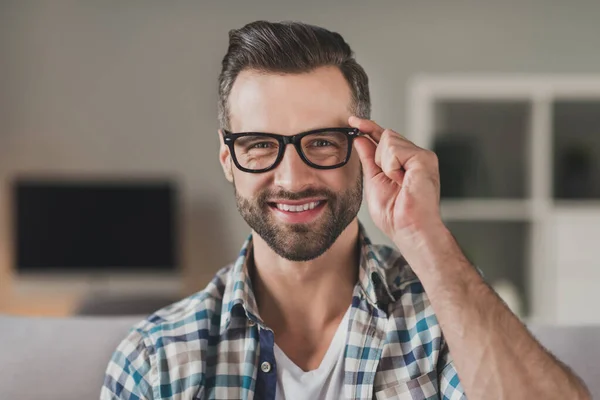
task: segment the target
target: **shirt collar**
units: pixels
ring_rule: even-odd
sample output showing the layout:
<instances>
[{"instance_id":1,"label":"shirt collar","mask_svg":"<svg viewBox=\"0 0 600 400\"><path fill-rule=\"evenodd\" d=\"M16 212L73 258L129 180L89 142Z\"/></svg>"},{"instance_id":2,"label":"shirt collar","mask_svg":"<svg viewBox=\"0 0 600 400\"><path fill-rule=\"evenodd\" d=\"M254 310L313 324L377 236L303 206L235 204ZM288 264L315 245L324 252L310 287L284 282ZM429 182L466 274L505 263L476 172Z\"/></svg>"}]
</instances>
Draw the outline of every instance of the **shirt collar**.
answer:
<instances>
[{"instance_id":1,"label":"shirt collar","mask_svg":"<svg viewBox=\"0 0 600 400\"><path fill-rule=\"evenodd\" d=\"M257 323L262 323L258 313L258 309L252 286L251 276L248 269L252 263L248 262L252 257L252 235L249 235L242 248L237 259L228 273L222 303L220 332L222 333L229 328L232 320L236 320L231 316L236 316L243 317L245 313L245 319Z\"/></svg>"},{"instance_id":2,"label":"shirt collar","mask_svg":"<svg viewBox=\"0 0 600 400\"><path fill-rule=\"evenodd\" d=\"M359 224L359 239L361 246L361 250L359 276L359 284L366 298L371 305L386 311L387 309L387 304L396 300L391 292L388 284L387 273L393 266L388 263L383 261L377 246L373 246L362 224Z\"/></svg>"},{"instance_id":3,"label":"shirt collar","mask_svg":"<svg viewBox=\"0 0 600 400\"><path fill-rule=\"evenodd\" d=\"M260 318L251 280L250 268L253 268L252 257L253 246L252 235L249 235L243 246L237 259L228 273L223 297L220 329L222 333L230 327L235 317L242 317L243 324L250 323L257 323L264 326L263 322ZM390 267L383 262L376 247L372 245L362 224L359 224L360 259L358 285L368 302L373 306L386 312L388 303L396 301L387 284L386 272Z\"/></svg>"}]
</instances>

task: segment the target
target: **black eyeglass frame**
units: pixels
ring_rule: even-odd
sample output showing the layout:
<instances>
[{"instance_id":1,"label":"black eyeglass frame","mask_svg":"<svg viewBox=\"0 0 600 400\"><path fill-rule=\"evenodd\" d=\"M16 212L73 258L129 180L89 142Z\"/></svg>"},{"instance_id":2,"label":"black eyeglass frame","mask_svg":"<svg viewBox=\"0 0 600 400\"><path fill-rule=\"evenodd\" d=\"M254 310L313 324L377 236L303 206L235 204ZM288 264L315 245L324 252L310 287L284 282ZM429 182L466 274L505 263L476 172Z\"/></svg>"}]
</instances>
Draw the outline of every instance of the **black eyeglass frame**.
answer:
<instances>
[{"instance_id":1,"label":"black eyeglass frame","mask_svg":"<svg viewBox=\"0 0 600 400\"><path fill-rule=\"evenodd\" d=\"M247 132L235 133L222 129L224 144L228 146L234 162L237 168L244 172L253 173L262 173L270 171L277 167L283 158L286 149L288 144L293 144L297 152L303 161L312 168L325 170L339 168L347 164L351 156L353 141L355 138L362 135L360 131L356 128L336 127L334 128L325 128L307 131L295 135L287 136L278 134L259 132ZM312 134L322 133L325 132L337 132L344 133L348 138L347 156L343 162L329 166L321 166L313 163L306 158L301 148L301 139L306 136ZM276 139L279 143L278 153L274 162L270 167L259 169L249 169L241 166L237 159L234 148L235 142L238 138L249 135L262 136Z\"/></svg>"}]
</instances>

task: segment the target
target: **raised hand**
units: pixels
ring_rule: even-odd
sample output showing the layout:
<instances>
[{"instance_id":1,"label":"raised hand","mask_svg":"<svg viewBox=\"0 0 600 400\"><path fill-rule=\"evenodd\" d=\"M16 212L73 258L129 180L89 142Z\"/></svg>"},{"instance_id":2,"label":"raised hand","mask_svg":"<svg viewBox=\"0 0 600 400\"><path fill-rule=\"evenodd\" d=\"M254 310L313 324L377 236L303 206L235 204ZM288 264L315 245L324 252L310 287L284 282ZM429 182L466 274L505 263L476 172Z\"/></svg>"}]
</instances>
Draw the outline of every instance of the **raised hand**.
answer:
<instances>
[{"instance_id":1,"label":"raised hand","mask_svg":"<svg viewBox=\"0 0 600 400\"><path fill-rule=\"evenodd\" d=\"M365 193L370 214L376 226L399 246L416 235L432 229L437 229L443 226L439 211L440 189L438 162L435 153L417 146L396 132L381 127L371 120L362 119L353 116L349 118L349 125L362 131L362 136L354 140L354 146L360 158L363 168Z\"/></svg>"}]
</instances>

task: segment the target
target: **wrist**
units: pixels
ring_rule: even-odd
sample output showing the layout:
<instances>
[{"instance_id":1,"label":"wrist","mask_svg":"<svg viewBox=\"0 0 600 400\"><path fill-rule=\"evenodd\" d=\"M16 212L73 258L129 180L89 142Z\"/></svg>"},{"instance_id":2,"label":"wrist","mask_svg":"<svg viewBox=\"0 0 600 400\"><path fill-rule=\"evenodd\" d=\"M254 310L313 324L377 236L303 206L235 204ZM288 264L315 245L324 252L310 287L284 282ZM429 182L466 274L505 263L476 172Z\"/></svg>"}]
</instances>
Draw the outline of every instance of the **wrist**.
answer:
<instances>
[{"instance_id":1,"label":"wrist","mask_svg":"<svg viewBox=\"0 0 600 400\"><path fill-rule=\"evenodd\" d=\"M439 223L433 223L425 227L409 231L397 232L394 236L393 242L398 248L410 266L417 274L427 271L426 273L435 272L440 266L444 266L444 270L449 272L452 265L464 264L455 261L467 261L451 233L441 220Z\"/></svg>"},{"instance_id":2,"label":"wrist","mask_svg":"<svg viewBox=\"0 0 600 400\"><path fill-rule=\"evenodd\" d=\"M400 250L405 250L407 251L416 247L429 246L429 244L439 243L440 244L448 241L449 237L453 239L452 235L441 219L440 219L401 229L393 233L392 238L393 241Z\"/></svg>"}]
</instances>

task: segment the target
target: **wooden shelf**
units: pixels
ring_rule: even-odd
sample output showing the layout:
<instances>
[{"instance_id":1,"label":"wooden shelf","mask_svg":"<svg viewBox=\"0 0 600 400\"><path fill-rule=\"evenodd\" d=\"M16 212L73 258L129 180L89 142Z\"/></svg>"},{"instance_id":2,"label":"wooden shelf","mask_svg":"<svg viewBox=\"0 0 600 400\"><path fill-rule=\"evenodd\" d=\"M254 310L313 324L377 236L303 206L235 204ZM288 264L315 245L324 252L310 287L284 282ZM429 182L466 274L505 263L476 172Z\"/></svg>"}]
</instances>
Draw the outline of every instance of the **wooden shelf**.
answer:
<instances>
[{"instance_id":1,"label":"wooden shelf","mask_svg":"<svg viewBox=\"0 0 600 400\"><path fill-rule=\"evenodd\" d=\"M13 275L11 287L0 298L0 313L16 315L60 317L72 315L77 310L81 303L91 296L98 294L105 296L113 296L144 294L149 294L183 296L183 280L180 275L172 274L122 274L91 276L87 276L83 274L41 274Z\"/></svg>"},{"instance_id":2,"label":"wooden shelf","mask_svg":"<svg viewBox=\"0 0 600 400\"><path fill-rule=\"evenodd\" d=\"M441 213L444 220L449 221L467 221L471 220L492 221L526 221L533 218L533 202L530 200L506 199L462 199L452 200L449 199L441 201Z\"/></svg>"},{"instance_id":3,"label":"wooden shelf","mask_svg":"<svg viewBox=\"0 0 600 400\"><path fill-rule=\"evenodd\" d=\"M26 296L18 295L14 295L6 297L0 302L0 313L13 315L28 316L65 317L72 315L82 299L81 295L60 293L51 295L32 295Z\"/></svg>"},{"instance_id":4,"label":"wooden shelf","mask_svg":"<svg viewBox=\"0 0 600 400\"><path fill-rule=\"evenodd\" d=\"M594 212L600 211L600 200L554 200L553 204L555 211L563 213L564 212L571 212L575 214L583 212Z\"/></svg>"}]
</instances>

